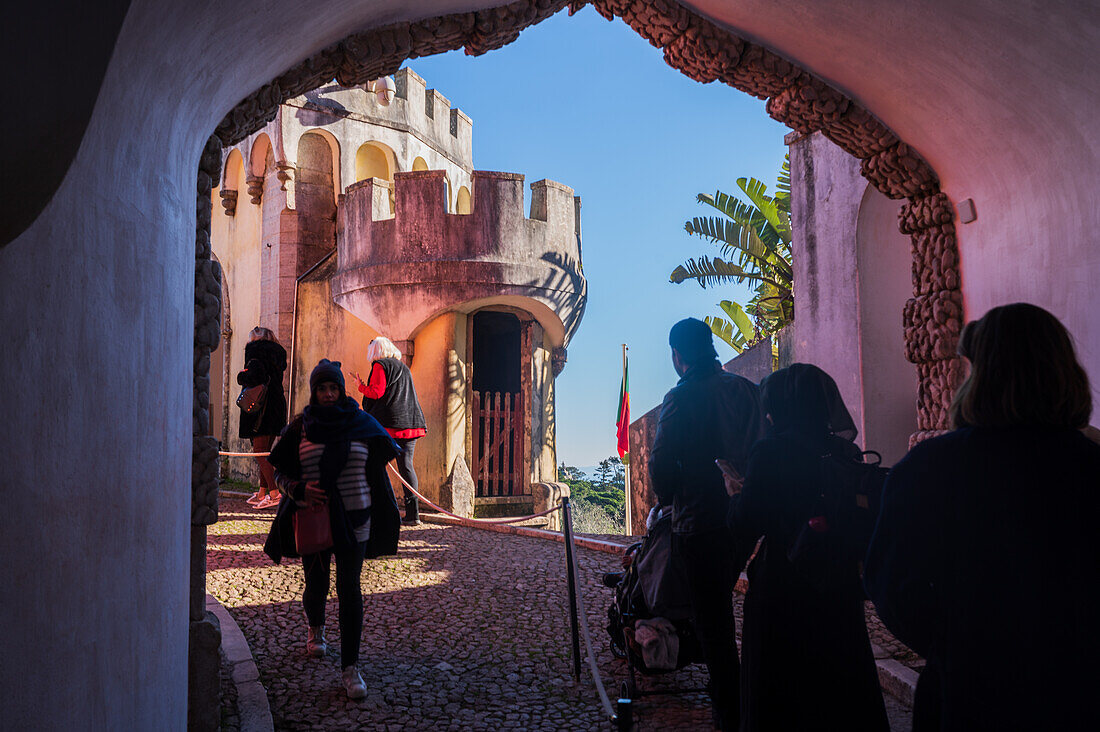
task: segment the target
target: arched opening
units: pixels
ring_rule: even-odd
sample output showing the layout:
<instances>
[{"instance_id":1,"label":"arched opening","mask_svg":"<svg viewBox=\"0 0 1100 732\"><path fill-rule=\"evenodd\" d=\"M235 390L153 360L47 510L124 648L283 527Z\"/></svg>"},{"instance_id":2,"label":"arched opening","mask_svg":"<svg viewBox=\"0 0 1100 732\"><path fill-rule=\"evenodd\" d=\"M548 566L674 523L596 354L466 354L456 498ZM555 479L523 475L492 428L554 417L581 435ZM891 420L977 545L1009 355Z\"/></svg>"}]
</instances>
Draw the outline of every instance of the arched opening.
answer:
<instances>
[{"instance_id":1,"label":"arched opening","mask_svg":"<svg viewBox=\"0 0 1100 732\"><path fill-rule=\"evenodd\" d=\"M233 149L227 157L223 172L221 186L217 189L224 215L235 216L240 195L240 187L245 178L243 157L238 149Z\"/></svg>"},{"instance_id":2,"label":"arched opening","mask_svg":"<svg viewBox=\"0 0 1100 732\"><path fill-rule=\"evenodd\" d=\"M470 320L470 356L471 420L472 430L471 470L475 483L475 500L489 501L522 495L527 491L523 453L524 396L521 384L524 358L522 323L515 313L483 310L474 313Z\"/></svg>"},{"instance_id":3,"label":"arched opening","mask_svg":"<svg viewBox=\"0 0 1100 732\"><path fill-rule=\"evenodd\" d=\"M702 36L696 34L693 26L691 34L671 31L660 37L654 27L673 29L681 27L681 22L695 24L697 17L680 7L663 4L648 9L640 22L635 14L630 23L646 27L646 32L655 42L666 47L670 60L682 66L689 65L705 72L713 71L724 79L736 78L745 86L753 83L755 92L762 97L771 97L775 102L770 108L784 119L799 119L809 126L821 125L821 120L831 115L827 123L837 135L837 130L853 121L852 106L842 109L836 105L837 99L828 99L825 103L800 105L797 102L815 100L815 95L808 93L802 96L786 93L796 85L802 86L815 78L777 56L760 50L760 47L730 36L724 40L714 40L713 31L704 30ZM369 49L344 54L342 45L340 54L332 54L348 59L347 68L367 68L361 72L365 78L369 73L377 73L377 68L393 68L393 59L408 53L424 54L468 42L473 54L486 51L507 42L531 18L543 18L542 9L534 10L534 6L525 6L520 10L504 9L491 11L500 15L468 14L460 16L457 24L453 20L443 21L451 29L458 27L478 28L464 35L462 31L448 31L448 35L438 32L441 22L437 17L423 23L416 22L416 33L409 38L408 24L403 24L396 30L382 29L361 34L366 40L355 44L347 44L347 49ZM157 543L160 537L150 534L127 534L126 539L148 543L149 549L168 549L159 566L166 568L167 579L150 583L142 592L150 599L139 607L135 617L150 616L140 611L149 608L162 611L157 621L147 622L141 629L143 637L172 635L171 642L149 644L157 653L144 654L147 657L162 657L165 661L138 669L154 682L179 681L179 633L169 627L169 622L179 622L182 617L177 578L185 564L180 559L180 553ZM164 234L155 241L157 248L148 247L150 251L167 251L165 239L174 239L178 247L183 238L175 235L190 232L193 217L192 192L173 183L182 179L198 155L205 130L197 129L177 113L174 120L169 115L177 110L199 109L200 102L170 108L168 103L157 99L152 100L161 104L160 110L152 109L149 119L152 125L162 125L155 133L161 140L186 141L188 149L175 151L162 159L152 155L135 158L150 165L145 161L160 160L171 174L155 179L150 175L147 181L169 185L170 201L179 202L184 213L176 218L184 222L170 220L171 216L164 219ZM1023 186L1017 181L1014 186L1011 175L996 175L1016 168L1023 169L1030 158L1023 152L1023 144L1015 146L1022 151L1002 156L1014 162L1001 164L991 156L989 174L957 177L955 190L964 191L965 186L997 178L1005 183L995 182L985 186L985 191L1006 214L999 226L995 224L992 236L988 228L981 228L988 225L980 222L977 227L973 227L968 234L979 246L988 245L983 255L986 260L997 256L998 249L992 245L999 230L1010 232L1014 223L1020 221L1007 210L1018 199L1005 190L1010 187L1029 190L1041 189L1043 186ZM938 310L944 301L936 299L935 293L947 290L922 292L912 312L907 312L906 326L913 334L907 346L911 345L913 356L930 360L935 354L949 353L951 330L939 323L933 323L926 313L936 307ZM186 467L191 446L183 446L177 425L175 431L169 430L167 440L150 445L145 456L134 457L119 455L118 467L112 469L113 478L146 478L152 472L145 464L160 463L174 468ZM134 336L134 342L145 345L149 351L159 352L165 345L165 355L171 357L170 373L173 377L188 377L191 369L191 352L189 346L181 357L177 334L167 337L163 333L172 330L173 321L165 322L167 327L156 329L136 323L128 329L116 330L101 340L108 343L124 343L127 335ZM265 85L262 94L258 92L247 99L247 103L232 112L219 132L224 142L240 140L244 135L262 127L264 116L270 109L269 102L264 100L278 94L280 89L302 89L301 85L295 86L294 79L302 79L309 75L297 72L297 76L282 80L279 84ZM159 5L134 7L135 17L129 19L116 55L120 64L129 64L133 68L135 58L139 61L145 58L139 50L135 50L134 36L142 36L142 43L153 45L141 31L159 31L159 36L150 33L150 37L165 40L164 28L171 28L166 22L159 27L148 17L160 9ZM229 72L224 76L225 83L207 86L220 104L227 106L250 91L240 86L240 79L257 79L264 73L263 62L253 55L246 62L235 61L219 56L219 62L230 65ZM84 570L83 568L58 565L60 571L54 584L64 584L100 587L103 595L120 598L125 601L134 595L122 581L106 569ZM162 492L165 497L157 496L144 507L127 511L122 509L119 525L140 526L145 511L170 509L170 530L160 534L178 538L183 531L180 525L185 523L186 499L180 498L180 490ZM893 114L893 119L899 119L897 108L905 109L898 97L910 93L907 86L895 96L882 90L892 84L898 88L896 75L885 74L875 84L854 84L840 78L845 74L833 74L831 78L838 78L845 89L851 89L854 95L869 100L870 108ZM178 299L155 291L158 289L177 293L186 282L177 274L183 267L166 268L164 278L169 287L160 287L160 281L154 281L152 286L136 288L135 297L148 298L150 314L177 317L181 312L189 312L189 303L182 309ZM879 180L892 179L904 183L907 177L906 169L912 169L910 163L914 160L899 150L896 142L887 142L879 152L866 147L860 158L869 161L867 167ZM952 129L953 137L949 135L937 139L937 145L926 145L926 149L937 156L936 160L944 160L945 168L954 168L953 172L963 172L965 165L948 165L948 156L953 152L952 145L959 142L961 160L967 148L978 151L979 157L987 147L980 142L982 136L995 137L996 129L976 127L970 139L961 133L959 124L947 120L942 127ZM100 148L106 142L112 142L111 131L102 125L94 127L96 138L89 138L84 155L89 162L81 170L74 170L76 183L87 182L91 175L109 175L114 172L108 155L98 152L91 143L98 143ZM912 191L913 204L906 206L907 227L919 225L923 220L951 221L950 205L944 197L941 201L930 201L934 197L930 192ZM859 41L866 41L867 53L873 54L881 50L883 37L887 43L893 36L882 32L870 22L861 22L855 15L844 15L842 23L852 23L852 34L840 36L836 41L838 47L859 45ZM1065 287L1065 293L1049 294L1055 288L1063 287L1062 283L1034 289L1035 299L1047 304L1053 300L1065 307L1084 314L1089 311L1087 292L1083 288L1088 284L1075 279L1071 287ZM920 55L921 44L931 46L934 41L914 40L905 52L911 62L914 77L922 74L940 79L948 75L952 67L943 62L943 57ZM66 472L78 470L87 449L82 453L79 446L56 458L55 466L49 466L44 458L36 461L36 466L47 468L34 478L44 486L63 484L64 481L54 479ZM137 719L138 715L131 710L154 710L158 705L169 712L178 712L181 707L181 696L177 689L161 688L161 695L151 701L146 695L136 699L122 712L133 715L126 720ZM1067 208L1076 213L1089 211L1080 205L1091 189L1091 186L1081 186L1083 193L1073 194L1068 185L1064 188L1055 185L1048 187L1046 198L1040 203L1040 218L1053 209L1046 202L1047 199L1069 198ZM1019 247L1023 260L1016 269L1024 271L1023 275L1006 272L1011 285L1028 277L1028 266L1053 250L1046 240L1048 235L1040 237L1040 241L1029 247ZM108 376L112 367L117 373L124 375L136 373L133 368L119 367L117 363L108 364L100 352L86 346L84 352L89 356L89 373L94 378ZM194 24L194 33L197 35L212 31L226 33L244 30L243 26L220 23L213 13L204 14L200 22ZM69 195L62 191L53 217L44 219L46 224L61 224L64 216L72 215L73 227L84 226L84 222L92 219L80 219L75 206L70 209L61 205L69 202ZM957 84L964 94L980 87L994 86L999 77L979 65L972 66L976 72L970 84ZM112 83L104 86L100 109L105 107L121 115L130 108L114 109L114 105L119 101L118 88L132 90L134 87L123 83ZM288 33L275 36L272 46L281 46L289 49L289 58L301 58L315 50L307 39L296 43L278 43L287 39ZM98 238L90 240L92 244L102 244L103 251L109 244L112 236L122 239L125 230L118 224L112 229L109 223L102 224ZM70 665L75 668L103 668L101 657L77 648L76 662ZM31 329L40 324L32 314L25 314L17 310L11 301L5 302L5 318L19 334L24 332L14 325L15 318L8 319L13 314L25 319ZM773 45L783 45L796 49L786 38L779 38L781 32L771 33L746 27L745 36L762 38ZM1009 290L993 282L982 283L982 305L993 304L994 298L1003 297ZM158 203L156 196L163 196L163 191L156 190L144 198L130 193L132 189L122 186L118 199L124 205L132 200L140 203L146 200ZM373 23L388 22L398 16L355 15L356 22L346 27L371 28ZM1029 104L1034 97L1025 86L1021 90L1030 93L1012 94L1009 90L1015 87L1005 84L1006 91L974 96L979 100L999 96L1014 96ZM725 28L743 26L729 11L712 3L708 7L715 8L714 12ZM57 331L66 337L87 336L87 332L72 324L75 319L55 318L66 327ZM101 289L107 289L117 281L110 279L111 275L117 279L127 275L128 270L123 267L126 256L118 256L118 273L105 273ZM20 252L10 252L11 259L6 264L20 266L6 269L15 277L32 271L23 265ZM88 714L102 714L104 694L88 692L89 704L83 706L89 709ZM129 438L129 433L121 426L109 423L104 424L104 439ZM1084 165L1089 164L1096 156L1090 155L1088 146L1067 145L1067 156L1077 153ZM49 228L45 224L29 232L28 241L20 243L25 252L27 245L48 242L42 231ZM1066 97L1067 104L1073 102L1074 82L1081 77L1071 76L1065 85L1050 85ZM79 509L65 516L65 520L82 530L90 524ZM129 226L133 222L132 230L138 231L147 218L127 217L123 209L116 213L118 220ZM21 510L27 501L17 502L17 508L12 513L12 522L32 523L25 520L27 517L35 518L31 512ZM1096 344L1100 343L1096 336L1097 328L1090 326L1087 331L1092 364L1098 352ZM1093 256L1079 260L1077 256L1061 257L1072 262L1085 261L1086 267L1080 267L1082 278L1092 271L1096 260ZM1079 38L1068 39L1060 45L1073 52L1077 43L1088 42L1096 33L1082 33ZM204 65L197 57L193 79L211 78L212 68ZM89 398L88 412L107 413L102 408L107 397ZM850 64L847 69L843 69L845 53L836 53L836 67L848 72L855 68L855 74L865 69L858 64ZM117 378L106 383L100 392L107 395L121 394ZM335 73L335 69L324 66L319 55L314 62L320 78ZM70 309L58 306L43 310L42 318L64 315ZM132 78L124 65L121 68L117 64L111 73L122 82ZM965 114L954 115L955 119L984 121L972 107ZM789 25L804 28L806 33L819 32L814 22L790 23ZM245 48L252 47L260 33L253 29L243 40ZM1088 216L1065 215L1063 219L1085 221L1079 225L1083 231L1092 219ZM141 136L151 139L154 135L150 127L135 128L135 139ZM1073 122L1050 125L1049 132L1067 132ZM1053 237L1074 232L1073 226L1053 227ZM137 566L134 576L149 576L145 574L151 565L147 561ZM55 680L56 683L69 683L73 677L70 671L63 673ZM217 165L203 167L204 176L217 177ZM1077 246L1072 251L1077 254L1081 252L1081 245L1070 245L1068 242L1073 239L1087 241L1087 237L1064 237L1068 246ZM82 294L96 294L93 286L81 285L75 292ZM14 546L24 539L22 531L14 531L10 539ZM33 481L17 476L15 486L33 486ZM271 26L266 27L256 24L255 27L266 31L278 22L278 13L272 13ZM1027 27L1026 33L1033 33L1035 28L1041 28L1041 23L1019 23ZM933 261L920 260L923 273L933 269ZM962 19L958 14L952 15L947 5L942 6L947 18L956 20ZM916 118L910 128L923 126L929 118ZM116 485L140 485L141 481L116 480ZM58 669L58 664L43 665L46 670L40 676ZM949 312L949 320L957 325L959 312ZM181 400L167 395L174 408L179 408ZM290 8L288 3L279 3L273 7L279 11ZM1008 106L995 109L990 116L1012 109ZM423 15L430 16L447 8L423 11ZM984 209L985 221L993 221L990 209ZM186 88L183 85L172 86L166 83L163 88L174 90ZM26 645L17 646L13 658L21 658L20 652ZM610 3L597 3L600 9L609 12ZM42 592L50 600L54 593L44 586ZM121 623L109 625L110 633L116 633ZM139 153L148 149L140 146L140 138L134 147ZM740 4L745 8L754 8L767 4ZM820 68L820 75L829 76L830 68ZM1003 47L1011 49L1012 46L1022 47L1024 44L1005 43ZM132 259L141 266L147 262L138 256ZM129 255L131 251L119 245L120 254ZM1063 277L1052 276L1051 281L1064 283ZM1032 131L1030 136L1038 144L1040 136ZM1087 323L1085 315L1079 315L1077 323ZM90 611L104 607L102 603L90 606ZM185 42L192 43L196 36L188 34ZM1012 64L1013 51L1004 52ZM1055 108L1054 105L1035 105L1036 108ZM696 52L696 40L705 39L697 44L704 50ZM124 496L137 495L132 487ZM656 16L660 22L650 22L646 18ZM153 185L145 185L147 180L137 179L149 190ZM906 27L901 24L890 24L893 29ZM177 322L190 323L190 315ZM197 502L203 491L197 489L195 492ZM949 250L954 251L954 239L952 235ZM858 122L852 123L849 129L858 129ZM56 273L62 283L65 272ZM1067 175L1067 178L1080 180L1080 176ZM725 3L725 8L736 6L736 3ZM851 100L842 97L839 101L846 104ZM867 133L867 140L875 137L874 133ZM792 57L799 57L797 50L791 52ZM10 433L20 428L18 421ZM913 17L919 20L922 16L905 16L902 19ZM21 643L40 643L40 639ZM1091 128L1077 128L1087 133ZM204 196L209 189L199 189ZM5 373L15 374L14 367ZM75 257L73 259L77 266L81 261ZM152 683L151 686L162 687L160 683ZM132 206L134 210L142 210L140 206ZM45 494L53 499L56 493ZM41 534L43 526L35 527ZM115 158L122 158L117 153L112 153ZM201 319L196 315L196 327ZM943 23L944 29L953 24ZM187 408L190 408L191 399L187 400ZM942 108L952 108L953 105L944 105ZM965 23L957 26L965 30ZM178 266L178 258L171 261ZM89 306L82 300L82 308ZM938 425L927 425L930 430ZM108 179L119 180L115 175ZM853 133L863 137L863 132ZM761 22L768 22L766 15ZM170 589L166 584L175 583ZM980 211L982 200L978 199ZM879 125L879 134L884 130ZM158 631L170 630L167 634ZM113 551L117 543L110 546ZM559 3L553 9L560 9ZM102 115L96 118L102 122ZM156 349L149 349L149 346L156 346ZM44 527L48 531L52 525ZM35 633L27 637L35 638ZM922 330L926 336L919 335ZM783 10L783 4L777 4ZM1032 146L1042 148L1039 144Z\"/></svg>"},{"instance_id":4,"label":"arched opening","mask_svg":"<svg viewBox=\"0 0 1100 732\"><path fill-rule=\"evenodd\" d=\"M429 170L428 164L426 162L422 157L417 156L414 160L412 166L412 171L424 171Z\"/></svg>"},{"instance_id":5,"label":"arched opening","mask_svg":"<svg viewBox=\"0 0 1100 732\"><path fill-rule=\"evenodd\" d=\"M299 229L296 266L293 275L294 279L317 262L335 246L335 225L336 207L334 191L336 186L333 177L334 163L330 143L318 133L308 132L299 139L297 155L297 179L295 185L295 200L299 223ZM290 336L287 330L283 337Z\"/></svg>"},{"instance_id":6,"label":"arched opening","mask_svg":"<svg viewBox=\"0 0 1100 732\"><path fill-rule=\"evenodd\" d=\"M379 178L392 182L395 170L394 157L392 150L380 143L374 142L362 144L357 151L355 164L356 176L356 182L372 177Z\"/></svg>"},{"instance_id":7,"label":"arched opening","mask_svg":"<svg viewBox=\"0 0 1100 732\"><path fill-rule=\"evenodd\" d=\"M909 438L917 429L917 368L906 360L903 333L898 327L898 316L910 296L912 259L907 238L897 230L899 205L868 185L859 208L856 235L860 343L859 347L862 390L862 435L866 446L881 453L885 465L893 465L907 452Z\"/></svg>"},{"instance_id":8,"label":"arched opening","mask_svg":"<svg viewBox=\"0 0 1100 732\"><path fill-rule=\"evenodd\" d=\"M459 187L455 202L455 213L460 214L471 214L471 195L469 189L465 186L461 186Z\"/></svg>"}]
</instances>

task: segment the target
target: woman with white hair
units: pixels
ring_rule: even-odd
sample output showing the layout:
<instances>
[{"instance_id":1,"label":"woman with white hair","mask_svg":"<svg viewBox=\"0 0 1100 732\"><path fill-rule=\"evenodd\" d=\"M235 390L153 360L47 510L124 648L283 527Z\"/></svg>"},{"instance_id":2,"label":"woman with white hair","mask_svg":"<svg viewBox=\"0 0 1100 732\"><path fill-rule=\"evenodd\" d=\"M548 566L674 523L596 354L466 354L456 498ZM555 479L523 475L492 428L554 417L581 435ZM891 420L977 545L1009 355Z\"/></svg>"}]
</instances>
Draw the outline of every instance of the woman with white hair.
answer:
<instances>
[{"instance_id":1,"label":"woman with white hair","mask_svg":"<svg viewBox=\"0 0 1100 732\"><path fill-rule=\"evenodd\" d=\"M410 370L402 361L402 354L393 342L380 335L369 343L367 354L371 362L371 369L366 383L361 379L358 373L353 374L363 395L363 406L365 411L377 419L403 450L397 460L399 474L415 491L419 487L413 464L415 441L426 434L426 423L417 397ZM404 523L408 525L420 524L416 496L406 489L404 501L405 510Z\"/></svg>"}]
</instances>

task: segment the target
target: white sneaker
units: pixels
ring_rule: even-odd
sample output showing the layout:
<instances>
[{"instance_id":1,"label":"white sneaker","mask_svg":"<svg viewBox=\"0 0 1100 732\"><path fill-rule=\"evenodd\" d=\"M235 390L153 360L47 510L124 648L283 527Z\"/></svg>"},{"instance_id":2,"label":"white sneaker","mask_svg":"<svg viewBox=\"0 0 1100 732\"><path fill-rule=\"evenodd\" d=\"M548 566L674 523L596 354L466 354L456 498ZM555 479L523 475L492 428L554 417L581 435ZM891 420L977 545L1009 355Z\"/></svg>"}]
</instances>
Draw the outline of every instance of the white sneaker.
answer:
<instances>
[{"instance_id":1,"label":"white sneaker","mask_svg":"<svg viewBox=\"0 0 1100 732\"><path fill-rule=\"evenodd\" d=\"M351 699L363 699L367 694L367 690L364 682L356 666L352 665L344 668L342 672L342 679L347 695Z\"/></svg>"},{"instance_id":2,"label":"white sneaker","mask_svg":"<svg viewBox=\"0 0 1100 732\"><path fill-rule=\"evenodd\" d=\"M324 628L321 626L316 628L308 627L306 650L308 655L317 658L324 657L327 651L327 646L324 634Z\"/></svg>"}]
</instances>

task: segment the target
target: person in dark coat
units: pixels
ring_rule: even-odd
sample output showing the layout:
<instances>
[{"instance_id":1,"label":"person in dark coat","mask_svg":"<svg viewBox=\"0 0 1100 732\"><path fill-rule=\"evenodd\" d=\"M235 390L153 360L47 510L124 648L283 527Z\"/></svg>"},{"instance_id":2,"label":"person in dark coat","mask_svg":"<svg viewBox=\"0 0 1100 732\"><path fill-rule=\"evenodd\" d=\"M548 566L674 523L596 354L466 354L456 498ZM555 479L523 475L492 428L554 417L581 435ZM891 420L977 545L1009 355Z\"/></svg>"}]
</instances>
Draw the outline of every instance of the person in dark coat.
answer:
<instances>
[{"instance_id":1,"label":"person in dark coat","mask_svg":"<svg viewBox=\"0 0 1100 732\"><path fill-rule=\"evenodd\" d=\"M419 486L413 462L416 441L426 434L426 422L418 400L410 369L402 361L402 354L393 342L380 336L372 340L368 347L367 356L373 364L366 383L357 374L353 374L358 384L358 390L363 396L363 408L380 422L401 448L401 454L397 460L398 474L416 491ZM419 525L418 500L412 492L404 489L404 524Z\"/></svg>"},{"instance_id":2,"label":"person in dark coat","mask_svg":"<svg viewBox=\"0 0 1100 732\"><path fill-rule=\"evenodd\" d=\"M362 590L360 580L364 558L396 554L400 524L396 502L384 466L399 453L398 447L374 418L362 411L356 401L346 395L340 363L322 359L310 374L311 401L302 414L290 423L270 453L277 483L284 496L264 549L276 562L297 552L293 544L293 515L301 506L327 504L333 541L333 548L301 557L306 582L301 602L309 625L305 649L310 656L323 657L327 651L324 630L325 609L329 588L330 562L335 557L343 681L348 697L357 700L367 694L357 667L363 620Z\"/></svg>"},{"instance_id":3,"label":"person in dark coat","mask_svg":"<svg viewBox=\"0 0 1100 732\"><path fill-rule=\"evenodd\" d=\"M1033 305L1019 303L995 308L962 330L958 351L970 361L970 373L956 394L950 411L956 430L919 443L893 469L885 484L882 508L866 561L864 584L884 623L896 636L928 660L917 687L914 711L915 730L1100 730L1100 710L1093 696L1100 685L1100 596L1095 587L1100 570L1097 518L1100 514L1100 447L1082 434L1093 408L1088 378L1078 362L1069 333L1053 315Z\"/></svg>"},{"instance_id":4,"label":"person in dark coat","mask_svg":"<svg viewBox=\"0 0 1100 732\"><path fill-rule=\"evenodd\" d=\"M267 386L264 404L259 417L252 417L242 412L240 416L239 438L250 440L253 452L266 453L287 422L287 405L283 387L283 375L287 366L287 354L270 329L258 326L250 332L250 339L245 348L245 368L237 376L238 385L248 388L263 384ZM265 457L256 458L260 471L260 489L246 501L260 510L278 505L278 492L274 483L272 466Z\"/></svg>"},{"instance_id":5,"label":"person in dark coat","mask_svg":"<svg viewBox=\"0 0 1100 732\"><path fill-rule=\"evenodd\" d=\"M866 625L857 555L845 566L830 566L831 574L822 581L797 570L787 556L803 526L818 513L822 456L828 454L854 458L861 451L852 443L857 431L832 378L815 365L795 364L767 376L761 384L761 403L771 425L766 436L753 447L740 492L734 492L728 515L729 528L739 540L753 543L763 538L749 568L742 634L741 732L800 730L888 731L889 727Z\"/></svg>"},{"instance_id":6,"label":"person in dark coat","mask_svg":"<svg viewBox=\"0 0 1100 732\"><path fill-rule=\"evenodd\" d=\"M681 380L664 398L648 466L654 491L661 505L672 505L673 563L685 578L692 607L693 623L708 669L715 722L724 730L737 730L739 673L732 595L742 561L724 520L728 503L722 473L714 462L720 458L743 471L750 447L761 433L761 413L756 384L721 369L709 326L699 320L688 319L678 322L669 333L673 364Z\"/></svg>"}]
</instances>

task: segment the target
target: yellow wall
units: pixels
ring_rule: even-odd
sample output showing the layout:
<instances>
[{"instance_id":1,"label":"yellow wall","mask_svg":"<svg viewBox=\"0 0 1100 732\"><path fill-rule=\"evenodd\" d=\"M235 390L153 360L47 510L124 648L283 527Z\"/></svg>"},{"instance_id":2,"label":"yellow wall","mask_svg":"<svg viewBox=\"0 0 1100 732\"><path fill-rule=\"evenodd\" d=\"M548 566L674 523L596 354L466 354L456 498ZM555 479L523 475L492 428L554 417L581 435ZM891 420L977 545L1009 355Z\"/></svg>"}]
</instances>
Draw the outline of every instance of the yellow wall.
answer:
<instances>
[{"instance_id":1,"label":"yellow wall","mask_svg":"<svg viewBox=\"0 0 1100 732\"><path fill-rule=\"evenodd\" d=\"M248 442L238 438L239 411L234 404L237 395L236 374L244 368L244 349L249 333L260 321L261 223L261 208L250 201L247 191L243 185L239 188L235 216L226 216L218 187L212 191L212 212L211 235L212 249L223 269L223 291L228 297L230 335L223 340L218 351L229 358L228 400L230 405L228 424L223 424L221 412L212 413L214 436L223 440L223 449L231 451L246 451L250 449ZM233 459L229 464L232 475L247 476L254 471L253 460ZM225 371L225 361L221 359L211 362L211 370ZM243 165L238 155L229 159L230 164ZM244 171L240 168L235 174L238 181L244 181ZM222 398L226 397L223 384Z\"/></svg>"},{"instance_id":2,"label":"yellow wall","mask_svg":"<svg viewBox=\"0 0 1100 732\"><path fill-rule=\"evenodd\" d=\"M438 503L441 486L448 476L450 467L452 443L450 432L453 427L453 420L448 420L448 406L454 407L449 398L451 388L445 376L448 362L455 347L455 313L444 313L427 324L414 339L414 355L410 369L427 426L427 435L417 442L414 463L422 494Z\"/></svg>"},{"instance_id":3,"label":"yellow wall","mask_svg":"<svg viewBox=\"0 0 1100 732\"><path fill-rule=\"evenodd\" d=\"M433 501L438 501L441 484L447 479L455 455L464 454L465 428L465 315L446 312L426 325L415 339L413 360L410 368L417 393L427 423L427 435L416 443L415 462L420 492ZM367 344L379 333L332 302L330 282L323 267L317 271L318 280L299 283L294 362L293 410L299 413L309 400L308 375L321 357L341 361L349 394L359 398L352 372L357 371L364 379L368 378L370 364L366 357ZM403 495L397 481L391 476L396 495ZM456 330L462 333L456 350Z\"/></svg>"},{"instance_id":4,"label":"yellow wall","mask_svg":"<svg viewBox=\"0 0 1100 732\"><path fill-rule=\"evenodd\" d=\"M379 333L332 302L330 282L327 278L321 281L304 281L299 284L296 323L296 340L293 358L293 378L292 411L298 414L309 402L309 374L322 357L341 362L349 395L359 398L352 372L358 372L365 380L369 376L369 362L366 357L367 344Z\"/></svg>"}]
</instances>

